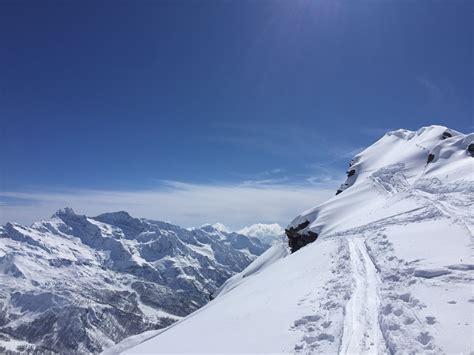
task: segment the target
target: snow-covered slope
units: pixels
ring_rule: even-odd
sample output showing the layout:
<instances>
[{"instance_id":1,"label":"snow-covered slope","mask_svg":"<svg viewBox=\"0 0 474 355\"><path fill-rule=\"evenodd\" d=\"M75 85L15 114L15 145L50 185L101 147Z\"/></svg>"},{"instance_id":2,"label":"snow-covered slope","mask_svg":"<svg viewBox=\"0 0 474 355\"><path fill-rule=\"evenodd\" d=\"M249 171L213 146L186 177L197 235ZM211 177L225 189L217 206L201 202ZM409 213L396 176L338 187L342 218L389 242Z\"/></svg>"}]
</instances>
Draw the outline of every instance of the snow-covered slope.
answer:
<instances>
[{"instance_id":1,"label":"snow-covered slope","mask_svg":"<svg viewBox=\"0 0 474 355\"><path fill-rule=\"evenodd\" d=\"M9 223L0 228L0 347L15 350L17 345L33 345L38 349L48 349L64 353L79 352L98 352L131 335L168 326L207 303L214 292L231 276L242 270L268 247L257 239L218 230L209 225L190 231L167 223L135 218L124 212L108 213L92 218L75 214L70 208L57 212L51 219L35 223L30 227Z\"/></svg>"},{"instance_id":2,"label":"snow-covered slope","mask_svg":"<svg viewBox=\"0 0 474 355\"><path fill-rule=\"evenodd\" d=\"M473 152L474 134L465 135L440 126L430 126L415 132L400 130L388 133L376 143L353 158L348 173L348 179L334 198L296 217L289 225L303 235L309 232L318 233L316 241L289 255L276 245L251 264L244 272L227 281L216 298L206 306L158 334L148 334L115 350L130 353L162 352L167 353L187 352L202 353L251 352L344 353L349 354L372 353L471 353L474 349L473 241L474 215L474 161Z\"/></svg>"}]
</instances>

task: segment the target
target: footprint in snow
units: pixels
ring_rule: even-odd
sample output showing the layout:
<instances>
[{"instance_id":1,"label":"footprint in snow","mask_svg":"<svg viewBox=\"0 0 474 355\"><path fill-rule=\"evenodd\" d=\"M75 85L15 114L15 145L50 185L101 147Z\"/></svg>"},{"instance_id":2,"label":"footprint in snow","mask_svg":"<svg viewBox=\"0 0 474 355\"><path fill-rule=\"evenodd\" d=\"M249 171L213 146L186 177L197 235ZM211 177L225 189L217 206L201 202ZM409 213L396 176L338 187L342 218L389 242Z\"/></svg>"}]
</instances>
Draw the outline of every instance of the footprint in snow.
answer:
<instances>
[{"instance_id":1,"label":"footprint in snow","mask_svg":"<svg viewBox=\"0 0 474 355\"><path fill-rule=\"evenodd\" d=\"M403 310L400 308L396 309L393 311L393 314L397 316L401 316L403 314Z\"/></svg>"},{"instance_id":2,"label":"footprint in snow","mask_svg":"<svg viewBox=\"0 0 474 355\"><path fill-rule=\"evenodd\" d=\"M326 333L322 333L317 336L317 340L320 341L326 340L330 342L334 342L335 339L334 336Z\"/></svg>"},{"instance_id":3,"label":"footprint in snow","mask_svg":"<svg viewBox=\"0 0 474 355\"><path fill-rule=\"evenodd\" d=\"M327 328L331 325L332 321L326 321L322 323L322 327L325 328Z\"/></svg>"},{"instance_id":4,"label":"footprint in snow","mask_svg":"<svg viewBox=\"0 0 474 355\"><path fill-rule=\"evenodd\" d=\"M446 275L451 274L451 271L441 268L435 268L433 269L415 269L414 274L415 277L425 278L428 279L432 278Z\"/></svg>"},{"instance_id":5,"label":"footprint in snow","mask_svg":"<svg viewBox=\"0 0 474 355\"><path fill-rule=\"evenodd\" d=\"M417 336L416 340L421 343L421 344L426 346L432 339L428 332L422 332Z\"/></svg>"},{"instance_id":6,"label":"footprint in snow","mask_svg":"<svg viewBox=\"0 0 474 355\"><path fill-rule=\"evenodd\" d=\"M400 295L399 294L399 298L403 301L407 303L410 302L411 298L411 294L409 293L405 293Z\"/></svg>"}]
</instances>

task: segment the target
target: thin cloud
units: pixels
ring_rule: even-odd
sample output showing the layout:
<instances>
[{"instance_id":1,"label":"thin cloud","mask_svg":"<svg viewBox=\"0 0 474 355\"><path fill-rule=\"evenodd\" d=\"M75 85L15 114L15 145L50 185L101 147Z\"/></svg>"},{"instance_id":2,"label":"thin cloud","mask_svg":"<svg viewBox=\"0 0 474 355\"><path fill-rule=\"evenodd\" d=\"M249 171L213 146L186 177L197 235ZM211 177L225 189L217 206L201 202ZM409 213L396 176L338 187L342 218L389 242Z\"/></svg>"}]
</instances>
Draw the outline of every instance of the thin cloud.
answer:
<instances>
[{"instance_id":1,"label":"thin cloud","mask_svg":"<svg viewBox=\"0 0 474 355\"><path fill-rule=\"evenodd\" d=\"M418 83L421 87L425 89L425 90L431 98L435 100L440 100L442 99L446 96L440 86L436 84L431 80L427 78L423 77L417 77L416 79Z\"/></svg>"},{"instance_id":2,"label":"thin cloud","mask_svg":"<svg viewBox=\"0 0 474 355\"><path fill-rule=\"evenodd\" d=\"M69 205L78 213L92 216L107 212L125 210L134 216L167 221L183 226L192 226L220 222L235 230L257 223L277 223L285 225L301 212L326 200L334 195L334 189L309 185L258 184L250 185L239 184L223 185L192 184L174 181L166 181L160 188L147 190L133 191L77 190L30 192L0 192L0 200L7 203L0 205L0 223L11 221L28 224L49 217L57 210Z\"/></svg>"},{"instance_id":3,"label":"thin cloud","mask_svg":"<svg viewBox=\"0 0 474 355\"><path fill-rule=\"evenodd\" d=\"M338 142L334 136L328 136L315 130L309 130L308 127L297 122L260 123L250 122L226 123L218 122L213 126L220 131L214 136L208 136L207 138L213 140L252 150L263 151L283 157L294 159L295 155L300 157L312 159L317 158L332 159L339 160L357 147L350 145L343 141ZM301 135L304 131L304 137Z\"/></svg>"},{"instance_id":4,"label":"thin cloud","mask_svg":"<svg viewBox=\"0 0 474 355\"><path fill-rule=\"evenodd\" d=\"M289 177L283 177L279 178L272 178L264 179L250 180L246 180L242 182L242 186L259 186L272 185L284 183L289 181Z\"/></svg>"},{"instance_id":5,"label":"thin cloud","mask_svg":"<svg viewBox=\"0 0 474 355\"><path fill-rule=\"evenodd\" d=\"M310 176L306 178L306 181L311 184L317 186L326 186L330 185L331 186L342 182L341 179L336 178L330 175L318 175L316 176Z\"/></svg>"},{"instance_id":6,"label":"thin cloud","mask_svg":"<svg viewBox=\"0 0 474 355\"><path fill-rule=\"evenodd\" d=\"M280 176L286 172L286 170L285 169L279 168L274 168L274 169L263 171L251 173L231 172L230 173L230 174L246 181L250 181L254 180L256 181L264 179L268 179L272 178L273 179L277 177L278 175L281 180L282 176Z\"/></svg>"}]
</instances>

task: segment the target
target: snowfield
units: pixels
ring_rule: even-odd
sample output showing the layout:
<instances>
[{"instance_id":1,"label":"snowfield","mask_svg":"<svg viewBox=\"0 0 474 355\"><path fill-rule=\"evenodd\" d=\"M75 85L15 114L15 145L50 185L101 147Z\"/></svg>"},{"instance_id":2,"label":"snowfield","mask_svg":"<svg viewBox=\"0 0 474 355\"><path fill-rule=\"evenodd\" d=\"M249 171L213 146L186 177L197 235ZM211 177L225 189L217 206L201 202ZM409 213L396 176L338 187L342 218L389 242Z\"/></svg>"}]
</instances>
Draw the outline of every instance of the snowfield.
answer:
<instances>
[{"instance_id":1,"label":"snowfield","mask_svg":"<svg viewBox=\"0 0 474 355\"><path fill-rule=\"evenodd\" d=\"M473 238L474 218L474 158L468 147L474 143L474 134L465 135L442 126L431 126L416 131L400 130L389 133L354 158L348 170L348 179L341 187L337 196L295 218L288 227L295 227L309 221L304 231L318 232L318 240L289 255L284 241L275 244L242 272L228 280L216 293L213 301L180 321L163 330L130 338L110 349L109 353L141 354L146 353L286 353L400 354L419 353L429 354L452 353L471 354L474 350Z\"/></svg>"}]
</instances>

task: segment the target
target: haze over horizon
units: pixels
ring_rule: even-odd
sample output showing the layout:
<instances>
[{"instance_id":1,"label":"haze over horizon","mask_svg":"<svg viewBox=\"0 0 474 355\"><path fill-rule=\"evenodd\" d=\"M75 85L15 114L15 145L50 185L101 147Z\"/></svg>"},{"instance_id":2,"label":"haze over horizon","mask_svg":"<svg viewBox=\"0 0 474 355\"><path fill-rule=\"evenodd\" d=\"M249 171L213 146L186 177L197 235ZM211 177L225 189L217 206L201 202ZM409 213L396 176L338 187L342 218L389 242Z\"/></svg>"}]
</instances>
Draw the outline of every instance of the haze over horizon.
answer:
<instances>
[{"instance_id":1,"label":"haze over horizon","mask_svg":"<svg viewBox=\"0 0 474 355\"><path fill-rule=\"evenodd\" d=\"M8 1L0 2L0 74L0 138L3 144L0 153L0 224L9 221L28 223L50 216L55 210L69 205L79 213L94 215L108 211L125 210L135 216L166 220L185 227L220 222L235 230L257 222L286 224L297 213L331 197L345 177L344 172L352 156L381 137L386 131L403 128L414 130L437 123L468 134L474 129L473 1L431 2L267 1L208 1L104 2Z\"/></svg>"}]
</instances>

